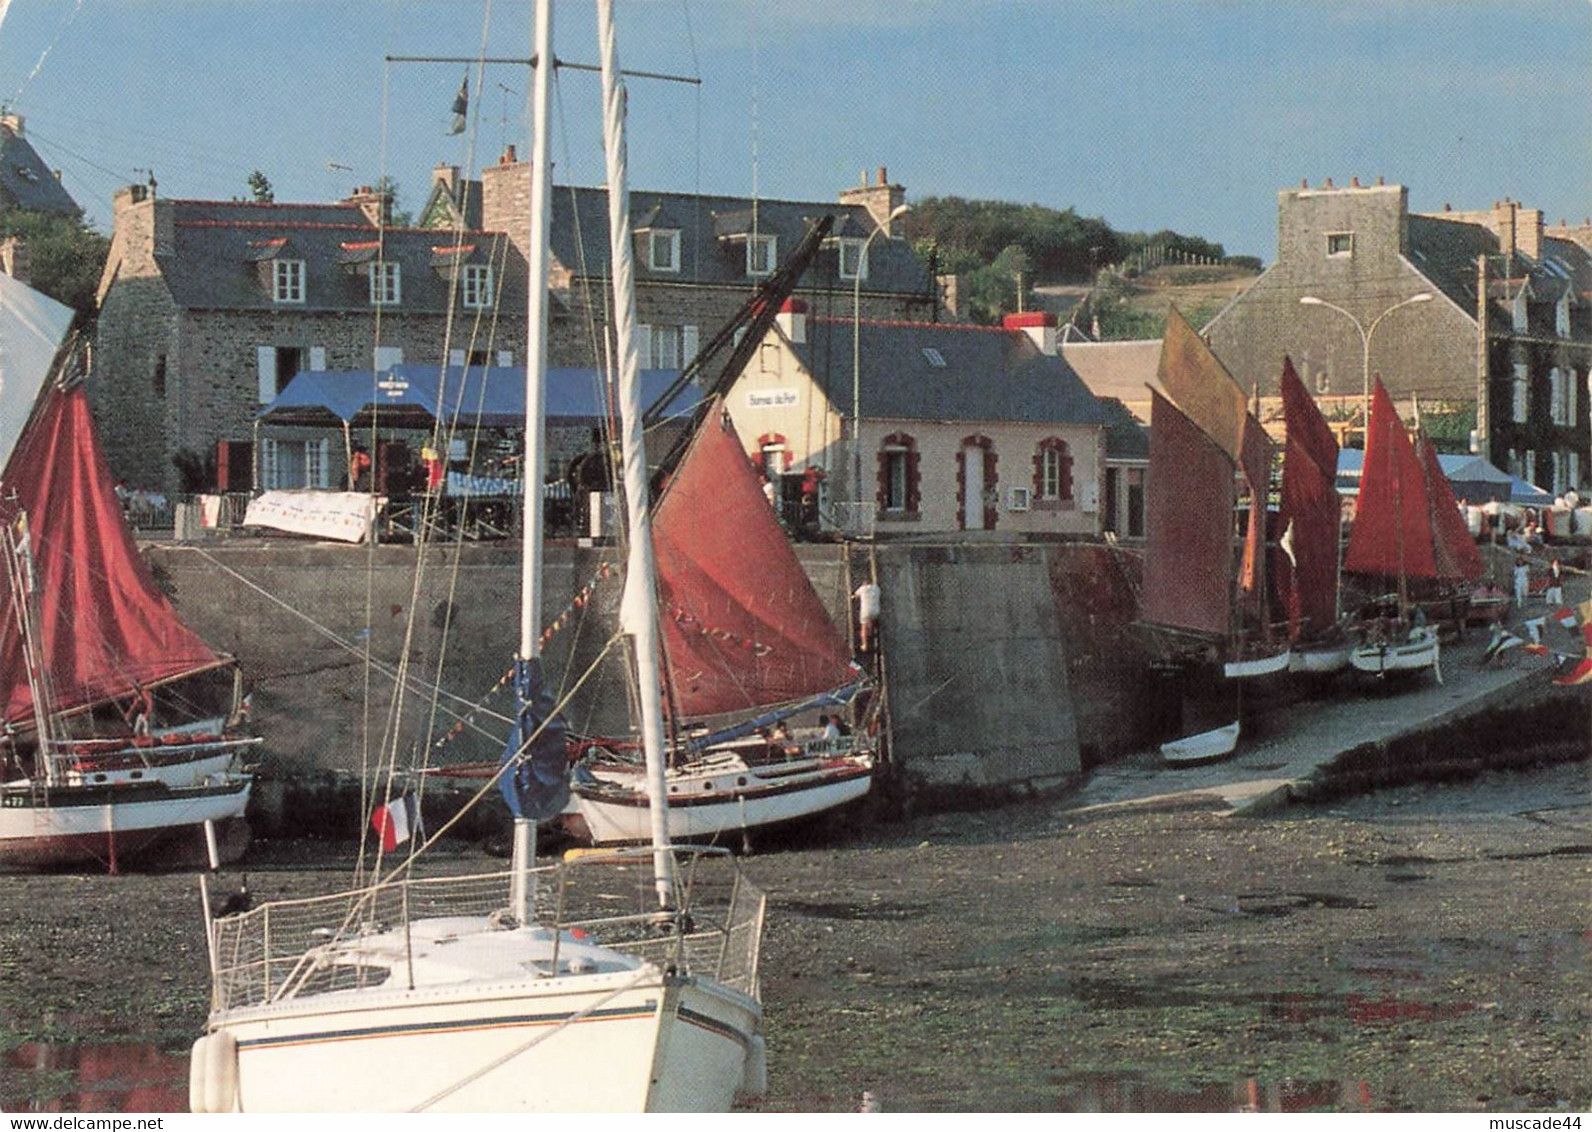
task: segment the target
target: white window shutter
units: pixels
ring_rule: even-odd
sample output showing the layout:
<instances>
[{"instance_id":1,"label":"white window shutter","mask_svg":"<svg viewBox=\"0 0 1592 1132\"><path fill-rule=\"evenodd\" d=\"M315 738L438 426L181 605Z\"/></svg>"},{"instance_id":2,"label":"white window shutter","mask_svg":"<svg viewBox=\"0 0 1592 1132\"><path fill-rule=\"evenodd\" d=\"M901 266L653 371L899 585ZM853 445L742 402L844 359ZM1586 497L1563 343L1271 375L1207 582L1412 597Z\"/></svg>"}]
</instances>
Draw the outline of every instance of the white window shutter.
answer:
<instances>
[{"instance_id":1,"label":"white window shutter","mask_svg":"<svg viewBox=\"0 0 1592 1132\"><path fill-rule=\"evenodd\" d=\"M318 464L318 482L316 486L323 489L330 487L330 462L331 452L330 439L323 437L318 442L320 450L320 456Z\"/></svg>"},{"instance_id":2,"label":"white window shutter","mask_svg":"<svg viewBox=\"0 0 1592 1132\"><path fill-rule=\"evenodd\" d=\"M312 346L310 349L310 369L317 371L325 371L327 367L325 347L319 346Z\"/></svg>"},{"instance_id":3,"label":"white window shutter","mask_svg":"<svg viewBox=\"0 0 1592 1132\"><path fill-rule=\"evenodd\" d=\"M272 346L257 346L258 399L261 404L268 404L275 400L278 392L276 385L276 349Z\"/></svg>"},{"instance_id":4,"label":"white window shutter","mask_svg":"<svg viewBox=\"0 0 1592 1132\"><path fill-rule=\"evenodd\" d=\"M496 362L499 367L508 367L513 366L514 362L513 350L499 350L496 355Z\"/></svg>"},{"instance_id":5,"label":"white window shutter","mask_svg":"<svg viewBox=\"0 0 1592 1132\"><path fill-rule=\"evenodd\" d=\"M456 349L449 351L449 366L464 366L466 362L466 354L464 350Z\"/></svg>"},{"instance_id":6,"label":"white window shutter","mask_svg":"<svg viewBox=\"0 0 1592 1132\"><path fill-rule=\"evenodd\" d=\"M375 348L374 359L374 369L378 372L385 372L393 366L402 364L404 360L403 349L397 346L379 346Z\"/></svg>"},{"instance_id":7,"label":"white window shutter","mask_svg":"<svg viewBox=\"0 0 1592 1132\"><path fill-rule=\"evenodd\" d=\"M695 358L699 349L699 326L692 324L682 326L682 338L681 367L685 369Z\"/></svg>"},{"instance_id":8,"label":"white window shutter","mask_svg":"<svg viewBox=\"0 0 1592 1132\"><path fill-rule=\"evenodd\" d=\"M653 354L652 345L652 327L648 324L638 324L636 338L638 345L639 365L640 369L651 369L653 364L652 359Z\"/></svg>"}]
</instances>

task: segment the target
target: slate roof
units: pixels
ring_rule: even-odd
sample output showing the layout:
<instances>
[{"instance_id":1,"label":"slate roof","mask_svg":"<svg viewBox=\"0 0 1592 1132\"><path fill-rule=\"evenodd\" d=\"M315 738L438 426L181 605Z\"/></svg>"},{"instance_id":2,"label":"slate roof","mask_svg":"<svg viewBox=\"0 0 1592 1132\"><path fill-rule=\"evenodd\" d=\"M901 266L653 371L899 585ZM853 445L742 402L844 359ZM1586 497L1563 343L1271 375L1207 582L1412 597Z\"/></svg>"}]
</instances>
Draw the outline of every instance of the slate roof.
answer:
<instances>
[{"instance_id":1,"label":"slate roof","mask_svg":"<svg viewBox=\"0 0 1592 1132\"><path fill-rule=\"evenodd\" d=\"M650 268L645 253L636 256L637 281L670 281L743 287L759 280L746 274L745 237L754 227L754 203L751 199L631 190L630 199L632 228L680 229L680 270L659 272ZM577 275L605 275L609 259L606 189L559 186L553 192L551 243L558 260ZM776 256L782 263L801 241L809 224L828 214L837 218L833 235L864 239L877 228L865 206L834 203L761 200L755 202L755 231L777 237ZM861 287L862 292L934 294L927 266L904 240L880 236L869 250L869 272ZM819 253L800 285L852 290L856 281L839 277L839 248L832 243Z\"/></svg>"},{"instance_id":2,"label":"slate roof","mask_svg":"<svg viewBox=\"0 0 1592 1132\"><path fill-rule=\"evenodd\" d=\"M1498 241L1486 226L1458 220L1447 220L1428 215L1410 214L1408 220L1407 258L1447 297L1466 311L1474 313L1477 308L1477 259L1481 254L1494 255L1498 253Z\"/></svg>"},{"instance_id":3,"label":"slate roof","mask_svg":"<svg viewBox=\"0 0 1592 1132\"><path fill-rule=\"evenodd\" d=\"M163 276L178 306L193 309L328 311L368 313L372 309L366 265L375 259L373 244L379 233L356 204L282 204L173 200L175 254L156 254ZM453 271L453 235L429 229L387 228L381 236L385 258L400 265L400 301L397 312L446 312ZM280 257L305 261L305 302L292 304L275 304L267 286L268 274L260 266ZM494 270L501 310L524 309L524 271ZM492 255L496 236L466 232L464 245L475 248L463 261L502 264L502 254Z\"/></svg>"},{"instance_id":4,"label":"slate roof","mask_svg":"<svg viewBox=\"0 0 1592 1132\"><path fill-rule=\"evenodd\" d=\"M1106 425L1113 417L1062 357L1044 354L1023 331L961 324L862 321L860 329L859 403L862 416L872 419ZM792 346L801 362L819 385L828 387L831 399L849 413L853 367L853 320L809 318L805 342Z\"/></svg>"},{"instance_id":5,"label":"slate roof","mask_svg":"<svg viewBox=\"0 0 1592 1132\"><path fill-rule=\"evenodd\" d=\"M1148 461L1150 453L1150 430L1116 398L1098 398L1106 414L1106 456L1108 460Z\"/></svg>"},{"instance_id":6,"label":"slate roof","mask_svg":"<svg viewBox=\"0 0 1592 1132\"><path fill-rule=\"evenodd\" d=\"M25 210L76 215L82 211L25 137L7 126L0 125L0 199L8 206Z\"/></svg>"}]
</instances>

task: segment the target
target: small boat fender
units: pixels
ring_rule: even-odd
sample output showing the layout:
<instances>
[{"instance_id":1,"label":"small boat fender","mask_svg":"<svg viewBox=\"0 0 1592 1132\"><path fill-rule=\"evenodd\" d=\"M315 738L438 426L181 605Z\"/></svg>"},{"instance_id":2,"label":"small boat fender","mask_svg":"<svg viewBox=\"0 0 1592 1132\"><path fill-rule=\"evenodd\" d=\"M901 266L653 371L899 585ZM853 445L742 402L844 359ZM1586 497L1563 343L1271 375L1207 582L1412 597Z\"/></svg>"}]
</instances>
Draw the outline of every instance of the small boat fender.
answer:
<instances>
[{"instance_id":1,"label":"small boat fender","mask_svg":"<svg viewBox=\"0 0 1592 1132\"><path fill-rule=\"evenodd\" d=\"M766 1042L762 1035L754 1034L751 1038L743 1066L743 1078L736 1095L737 1100L742 1102L758 1100L766 1095L768 1086L767 1071Z\"/></svg>"},{"instance_id":2,"label":"small boat fender","mask_svg":"<svg viewBox=\"0 0 1592 1132\"><path fill-rule=\"evenodd\" d=\"M238 1084L237 1047L236 1039L230 1032L222 1031L199 1038L194 1044L191 1057L189 1089L190 1111L197 1113L222 1113L236 1111Z\"/></svg>"}]
</instances>

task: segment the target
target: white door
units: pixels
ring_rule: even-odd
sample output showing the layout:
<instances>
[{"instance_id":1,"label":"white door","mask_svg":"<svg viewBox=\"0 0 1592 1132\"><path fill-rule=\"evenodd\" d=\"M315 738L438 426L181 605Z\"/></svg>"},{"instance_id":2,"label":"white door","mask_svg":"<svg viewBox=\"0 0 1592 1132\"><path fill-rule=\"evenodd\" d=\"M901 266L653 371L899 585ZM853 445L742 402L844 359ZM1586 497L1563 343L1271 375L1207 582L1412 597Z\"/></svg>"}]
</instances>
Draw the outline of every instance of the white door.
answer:
<instances>
[{"instance_id":1,"label":"white door","mask_svg":"<svg viewBox=\"0 0 1592 1132\"><path fill-rule=\"evenodd\" d=\"M964 497L964 528L970 530L984 530L984 449L975 445L967 445L963 450L965 492Z\"/></svg>"}]
</instances>

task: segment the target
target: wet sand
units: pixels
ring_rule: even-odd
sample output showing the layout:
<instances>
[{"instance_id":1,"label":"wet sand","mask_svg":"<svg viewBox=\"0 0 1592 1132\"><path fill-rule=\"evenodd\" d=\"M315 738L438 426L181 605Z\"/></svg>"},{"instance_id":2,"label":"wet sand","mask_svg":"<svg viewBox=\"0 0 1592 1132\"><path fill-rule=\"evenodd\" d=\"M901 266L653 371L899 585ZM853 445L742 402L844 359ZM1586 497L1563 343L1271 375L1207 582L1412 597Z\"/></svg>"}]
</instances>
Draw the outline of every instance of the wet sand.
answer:
<instances>
[{"instance_id":1,"label":"wet sand","mask_svg":"<svg viewBox=\"0 0 1592 1132\"><path fill-rule=\"evenodd\" d=\"M759 847L744 866L771 895L763 980L772 1092L758 1107L775 1112L856 1110L867 1091L884 1110L1207 1111L1240 1108L1423 1111L1584 1111L1592 1102L1592 785L1585 761L1440 786L1408 786L1323 807L1292 807L1260 819L1196 808L1081 816L1066 796L988 811L931 815L850 835L842 825ZM196 883L189 875L0 877L0 1108L183 1107L187 1048L204 1021L207 991ZM244 867L259 899L322 892L347 879L348 853L325 843L259 844ZM449 869L499 866L463 845L444 862ZM132 1085L81 1095L93 1078L110 1076Z\"/></svg>"}]
</instances>

